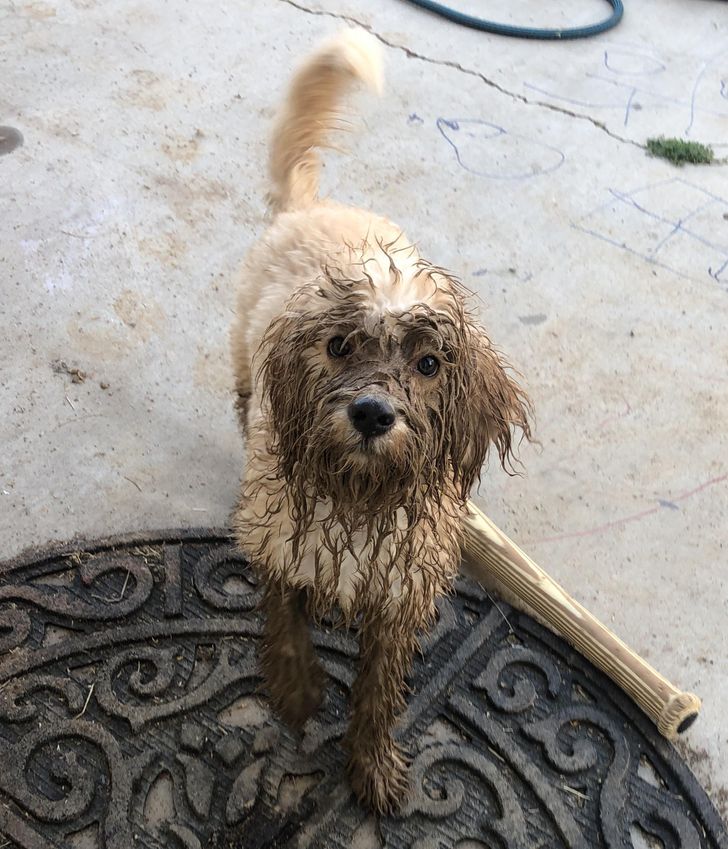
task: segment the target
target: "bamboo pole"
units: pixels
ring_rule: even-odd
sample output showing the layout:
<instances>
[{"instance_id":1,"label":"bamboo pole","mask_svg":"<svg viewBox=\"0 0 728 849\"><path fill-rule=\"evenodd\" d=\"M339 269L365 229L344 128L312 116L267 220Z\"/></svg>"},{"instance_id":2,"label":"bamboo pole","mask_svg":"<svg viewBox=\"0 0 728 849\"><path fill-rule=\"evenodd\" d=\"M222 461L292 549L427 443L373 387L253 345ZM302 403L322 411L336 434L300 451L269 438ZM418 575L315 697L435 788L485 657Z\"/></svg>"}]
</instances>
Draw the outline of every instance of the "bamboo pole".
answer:
<instances>
[{"instance_id":1,"label":"bamboo pole","mask_svg":"<svg viewBox=\"0 0 728 849\"><path fill-rule=\"evenodd\" d=\"M695 694L680 691L639 656L575 600L496 526L482 511L469 501L469 514L465 520L465 538L464 553L473 575L487 583L493 578L536 612L549 628L561 636L624 690L655 723L660 733L669 739L674 739L694 722L702 703Z\"/></svg>"}]
</instances>

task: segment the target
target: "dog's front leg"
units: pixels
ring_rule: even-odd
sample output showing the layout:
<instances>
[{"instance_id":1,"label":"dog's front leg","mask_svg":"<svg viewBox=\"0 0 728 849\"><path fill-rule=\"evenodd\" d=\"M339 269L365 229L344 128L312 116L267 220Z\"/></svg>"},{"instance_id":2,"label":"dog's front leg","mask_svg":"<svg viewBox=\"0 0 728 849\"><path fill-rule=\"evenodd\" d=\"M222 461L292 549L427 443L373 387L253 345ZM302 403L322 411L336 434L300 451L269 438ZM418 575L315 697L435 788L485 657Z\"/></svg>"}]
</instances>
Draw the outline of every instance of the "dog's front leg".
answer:
<instances>
[{"instance_id":1,"label":"dog's front leg","mask_svg":"<svg viewBox=\"0 0 728 849\"><path fill-rule=\"evenodd\" d=\"M265 621L261 657L262 669L265 685L274 708L285 722L298 731L321 704L324 676L316 657L311 639L306 611L306 595L304 590L288 586L284 588L276 581L266 585L263 601Z\"/></svg>"},{"instance_id":2,"label":"dog's front leg","mask_svg":"<svg viewBox=\"0 0 728 849\"><path fill-rule=\"evenodd\" d=\"M349 754L349 771L352 787L361 802L382 814L390 814L399 808L407 793L407 765L393 737L393 731L398 715L405 702L405 678L409 671L417 641L415 628L408 625L406 629L396 627L393 623L376 619L364 623L360 630L360 669L352 693L352 717L347 735Z\"/></svg>"}]
</instances>

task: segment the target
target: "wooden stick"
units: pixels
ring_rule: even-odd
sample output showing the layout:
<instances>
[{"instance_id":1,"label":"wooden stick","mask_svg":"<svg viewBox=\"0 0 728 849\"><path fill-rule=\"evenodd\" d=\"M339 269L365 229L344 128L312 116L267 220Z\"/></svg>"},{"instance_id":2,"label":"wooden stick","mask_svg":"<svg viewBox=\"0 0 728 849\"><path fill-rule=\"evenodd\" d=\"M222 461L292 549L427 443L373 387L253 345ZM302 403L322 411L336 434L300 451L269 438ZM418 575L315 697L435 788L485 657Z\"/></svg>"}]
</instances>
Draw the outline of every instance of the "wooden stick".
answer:
<instances>
[{"instance_id":1,"label":"wooden stick","mask_svg":"<svg viewBox=\"0 0 728 849\"><path fill-rule=\"evenodd\" d=\"M677 689L570 596L470 501L469 514L465 521L465 556L475 577L482 577L486 585L493 577L538 614L552 630L563 637L584 656L622 688L656 724L659 732L670 740L689 728L697 716L702 703L697 696Z\"/></svg>"}]
</instances>

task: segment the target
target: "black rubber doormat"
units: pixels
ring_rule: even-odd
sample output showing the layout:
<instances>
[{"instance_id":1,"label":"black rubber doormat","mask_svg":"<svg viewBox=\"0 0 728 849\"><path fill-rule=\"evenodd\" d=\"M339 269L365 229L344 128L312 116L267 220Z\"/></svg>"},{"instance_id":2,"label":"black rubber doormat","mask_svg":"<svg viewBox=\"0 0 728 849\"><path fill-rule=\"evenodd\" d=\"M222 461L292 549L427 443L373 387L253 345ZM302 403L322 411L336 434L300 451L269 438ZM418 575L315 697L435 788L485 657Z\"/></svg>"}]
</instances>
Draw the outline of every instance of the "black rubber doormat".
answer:
<instances>
[{"instance_id":1,"label":"black rubber doormat","mask_svg":"<svg viewBox=\"0 0 728 849\"><path fill-rule=\"evenodd\" d=\"M93 849L267 847L461 849L728 848L728 835L707 797L674 750L620 691L570 648L524 616L493 604L475 584L462 579L456 595L442 604L437 627L425 641L412 678L413 691L401 730L402 741L412 758L410 802L400 817L375 821L352 798L345 779L345 756L340 746L357 656L356 639L346 632L318 629L314 639L330 680L325 705L300 740L275 720L257 691L256 648L262 622L255 610L259 594L244 561L236 555L224 534L187 532L115 539L84 547L39 553L2 567L0 582L0 847Z\"/></svg>"}]
</instances>

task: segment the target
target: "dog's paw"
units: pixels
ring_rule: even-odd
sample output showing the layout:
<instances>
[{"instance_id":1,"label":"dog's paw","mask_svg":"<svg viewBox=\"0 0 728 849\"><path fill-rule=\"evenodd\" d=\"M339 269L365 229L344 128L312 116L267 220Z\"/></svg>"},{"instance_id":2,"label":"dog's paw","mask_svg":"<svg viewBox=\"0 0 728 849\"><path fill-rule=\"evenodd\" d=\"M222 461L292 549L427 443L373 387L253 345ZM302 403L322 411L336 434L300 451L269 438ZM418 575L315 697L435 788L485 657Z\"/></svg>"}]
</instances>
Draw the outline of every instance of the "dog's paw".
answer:
<instances>
[{"instance_id":1,"label":"dog's paw","mask_svg":"<svg viewBox=\"0 0 728 849\"><path fill-rule=\"evenodd\" d=\"M349 762L349 775L352 788L359 801L377 814L386 816L394 814L401 809L409 793L408 768L400 750L392 743L384 752L353 753Z\"/></svg>"},{"instance_id":2,"label":"dog's paw","mask_svg":"<svg viewBox=\"0 0 728 849\"><path fill-rule=\"evenodd\" d=\"M297 681L296 685L292 684L290 690L282 697L277 700L277 711L285 723L295 730L300 731L308 720L320 707L322 700L322 688L312 682L305 683Z\"/></svg>"},{"instance_id":3,"label":"dog's paw","mask_svg":"<svg viewBox=\"0 0 728 849\"><path fill-rule=\"evenodd\" d=\"M307 721L319 708L323 699L324 676L319 668L311 665L308 670L299 669L288 669L289 675L276 675L273 679L269 677L267 682L267 688L275 711L288 726L297 731L301 730Z\"/></svg>"}]
</instances>

